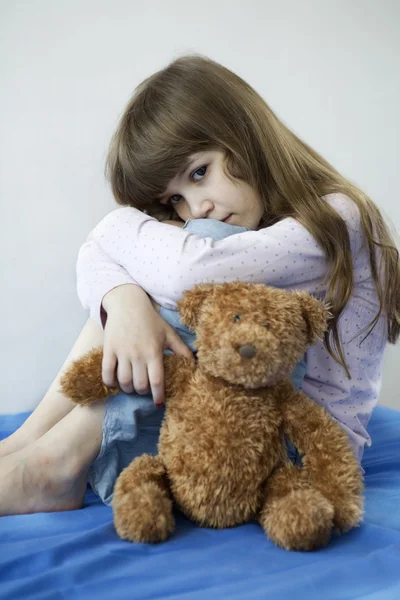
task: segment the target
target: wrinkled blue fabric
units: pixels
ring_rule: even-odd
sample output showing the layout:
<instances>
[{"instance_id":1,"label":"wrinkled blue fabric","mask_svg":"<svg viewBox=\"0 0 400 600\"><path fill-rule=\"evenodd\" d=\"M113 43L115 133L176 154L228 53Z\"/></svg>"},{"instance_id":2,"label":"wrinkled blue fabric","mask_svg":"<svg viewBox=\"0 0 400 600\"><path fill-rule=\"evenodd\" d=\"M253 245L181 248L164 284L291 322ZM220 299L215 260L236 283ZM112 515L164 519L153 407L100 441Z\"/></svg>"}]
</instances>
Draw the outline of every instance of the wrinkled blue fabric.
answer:
<instances>
[{"instance_id":1,"label":"wrinkled blue fabric","mask_svg":"<svg viewBox=\"0 0 400 600\"><path fill-rule=\"evenodd\" d=\"M326 548L312 552L288 552L273 545L256 522L225 530L201 529L176 512L176 531L168 541L157 545L133 544L119 539L114 529L111 508L106 506L88 489L83 509L69 512L0 517L0 600L94 600L134 600L264 600L355 600L399 600L400 591L400 412L378 406L373 414L368 429L374 444L364 452L366 510L364 523L358 528L342 536L334 536ZM28 415L24 414L0 416L0 439L18 428Z\"/></svg>"}]
</instances>

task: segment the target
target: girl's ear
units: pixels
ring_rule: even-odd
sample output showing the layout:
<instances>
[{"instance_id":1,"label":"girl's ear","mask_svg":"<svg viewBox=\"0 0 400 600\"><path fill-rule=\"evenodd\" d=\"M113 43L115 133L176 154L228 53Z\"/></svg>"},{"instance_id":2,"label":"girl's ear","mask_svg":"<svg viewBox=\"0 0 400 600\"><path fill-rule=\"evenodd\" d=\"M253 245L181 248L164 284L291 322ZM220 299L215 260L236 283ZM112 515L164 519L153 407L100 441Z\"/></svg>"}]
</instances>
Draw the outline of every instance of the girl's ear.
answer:
<instances>
[{"instance_id":1,"label":"girl's ear","mask_svg":"<svg viewBox=\"0 0 400 600\"><path fill-rule=\"evenodd\" d=\"M307 326L307 340L309 344L311 344L322 338L328 326L328 321L331 316L327 305L322 302L317 300L306 292L295 292L300 305L302 314Z\"/></svg>"},{"instance_id":2,"label":"girl's ear","mask_svg":"<svg viewBox=\"0 0 400 600\"><path fill-rule=\"evenodd\" d=\"M185 292L183 298L178 303L178 310L179 310L182 323L195 330L198 322L198 317L201 311L202 306L207 297L211 295L215 286L214 284L199 284Z\"/></svg>"}]
</instances>

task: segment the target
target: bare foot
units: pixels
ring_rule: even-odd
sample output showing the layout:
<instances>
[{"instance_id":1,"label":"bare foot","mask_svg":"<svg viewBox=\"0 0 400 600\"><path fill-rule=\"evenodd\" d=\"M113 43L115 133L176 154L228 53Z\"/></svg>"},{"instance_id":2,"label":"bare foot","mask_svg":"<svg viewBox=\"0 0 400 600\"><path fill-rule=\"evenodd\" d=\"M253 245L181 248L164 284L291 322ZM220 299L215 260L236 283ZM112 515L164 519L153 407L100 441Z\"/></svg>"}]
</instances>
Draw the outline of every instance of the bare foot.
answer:
<instances>
[{"instance_id":1,"label":"bare foot","mask_svg":"<svg viewBox=\"0 0 400 600\"><path fill-rule=\"evenodd\" d=\"M22 514L72 510L82 507L85 493L87 472L100 450L102 438L102 425L105 408L105 402L100 402L88 407L75 407L42 436L23 448L0 458L0 515Z\"/></svg>"},{"instance_id":2,"label":"bare foot","mask_svg":"<svg viewBox=\"0 0 400 600\"><path fill-rule=\"evenodd\" d=\"M78 509L82 507L86 488L86 473L74 473L74 469L69 464L68 459L64 460L62 456L55 456L43 447L39 441L0 459L0 516L44 512L52 512Z\"/></svg>"}]
</instances>

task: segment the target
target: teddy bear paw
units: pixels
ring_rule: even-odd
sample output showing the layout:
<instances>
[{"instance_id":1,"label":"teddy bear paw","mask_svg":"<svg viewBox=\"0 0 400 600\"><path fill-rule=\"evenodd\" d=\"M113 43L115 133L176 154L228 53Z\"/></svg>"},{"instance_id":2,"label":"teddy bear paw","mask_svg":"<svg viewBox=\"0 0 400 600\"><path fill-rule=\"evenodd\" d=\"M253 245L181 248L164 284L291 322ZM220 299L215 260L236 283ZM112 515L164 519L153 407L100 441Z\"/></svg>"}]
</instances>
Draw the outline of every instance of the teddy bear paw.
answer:
<instances>
[{"instance_id":1,"label":"teddy bear paw","mask_svg":"<svg viewBox=\"0 0 400 600\"><path fill-rule=\"evenodd\" d=\"M334 510L331 502L316 490L308 489L304 490L295 490L265 506L260 517L260 521L268 537L277 545L288 550L298 550L307 551L326 545L330 538L333 525Z\"/></svg>"},{"instance_id":2,"label":"teddy bear paw","mask_svg":"<svg viewBox=\"0 0 400 600\"><path fill-rule=\"evenodd\" d=\"M164 541L173 533L175 523L172 511L172 502L167 493L155 483L149 482L125 493L121 488L115 490L113 500L114 523L118 534L121 538L132 542L153 543Z\"/></svg>"}]
</instances>

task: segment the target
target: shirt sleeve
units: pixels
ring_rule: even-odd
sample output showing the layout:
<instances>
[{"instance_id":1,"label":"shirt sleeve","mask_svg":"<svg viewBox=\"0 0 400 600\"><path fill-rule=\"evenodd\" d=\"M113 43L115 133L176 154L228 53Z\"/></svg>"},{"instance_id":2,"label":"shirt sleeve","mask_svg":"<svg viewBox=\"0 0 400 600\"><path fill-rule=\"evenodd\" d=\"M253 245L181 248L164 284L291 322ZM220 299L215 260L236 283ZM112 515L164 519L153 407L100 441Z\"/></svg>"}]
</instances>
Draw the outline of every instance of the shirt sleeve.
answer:
<instances>
[{"instance_id":1,"label":"shirt sleeve","mask_svg":"<svg viewBox=\"0 0 400 600\"><path fill-rule=\"evenodd\" d=\"M315 295L323 291L323 283L327 270L327 262L323 252L306 228L292 218L287 218L267 228L257 231L249 231L217 241L192 234L182 229L161 223L133 208L128 207L115 210L104 218L92 233L93 239L101 250L127 273L135 278L135 282L160 304L169 308L176 308L176 303L182 296L185 290L200 282L212 282L221 283L236 280L265 284L283 288L304 289Z\"/></svg>"},{"instance_id":2,"label":"shirt sleeve","mask_svg":"<svg viewBox=\"0 0 400 600\"><path fill-rule=\"evenodd\" d=\"M136 284L136 281L128 274L124 268L108 256L97 244L94 240L85 242L79 251L76 268L78 296L84 308L89 309L91 318L97 322L100 326L104 327L105 323L105 312L102 307L102 300L106 293L118 286L129 284Z\"/></svg>"}]
</instances>

